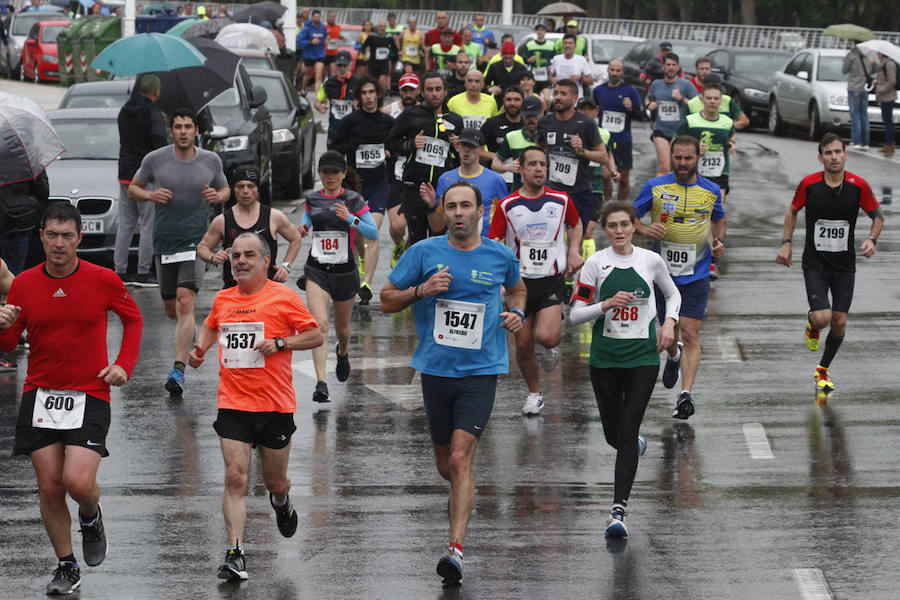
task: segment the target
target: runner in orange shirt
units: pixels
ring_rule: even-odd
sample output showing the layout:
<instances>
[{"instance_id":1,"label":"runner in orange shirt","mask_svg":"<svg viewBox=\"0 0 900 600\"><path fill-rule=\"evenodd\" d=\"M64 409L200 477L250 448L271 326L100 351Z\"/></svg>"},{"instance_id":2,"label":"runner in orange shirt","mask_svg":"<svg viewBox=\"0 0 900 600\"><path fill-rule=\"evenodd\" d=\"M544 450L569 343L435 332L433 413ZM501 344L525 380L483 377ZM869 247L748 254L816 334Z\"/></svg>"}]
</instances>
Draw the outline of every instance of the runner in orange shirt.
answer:
<instances>
[{"instance_id":1,"label":"runner in orange shirt","mask_svg":"<svg viewBox=\"0 0 900 600\"><path fill-rule=\"evenodd\" d=\"M267 245L258 234L244 233L236 238L231 249L231 264L237 286L220 291L215 297L212 308L201 329L188 362L195 369L204 362L204 353L219 340L220 383L218 393L218 415L214 427L220 437L226 472L223 507L229 544L224 563L218 568L217 577L234 581L247 580L242 543L246 518L246 498L251 447L260 446L263 477L281 534L286 537L294 536L297 526L297 515L289 500L290 481L287 472L296 403L292 378L291 351L309 349L323 344L323 337L315 321L298 295L285 286L266 278L271 259Z\"/></svg>"},{"instance_id":2,"label":"runner in orange shirt","mask_svg":"<svg viewBox=\"0 0 900 600\"><path fill-rule=\"evenodd\" d=\"M325 52L325 64L329 71L329 75L333 78L336 74L336 66L335 61L341 41L346 43L346 39L341 32L341 26L336 23L336 13L333 11L328 11L326 18L326 26L327 34Z\"/></svg>"}]
</instances>

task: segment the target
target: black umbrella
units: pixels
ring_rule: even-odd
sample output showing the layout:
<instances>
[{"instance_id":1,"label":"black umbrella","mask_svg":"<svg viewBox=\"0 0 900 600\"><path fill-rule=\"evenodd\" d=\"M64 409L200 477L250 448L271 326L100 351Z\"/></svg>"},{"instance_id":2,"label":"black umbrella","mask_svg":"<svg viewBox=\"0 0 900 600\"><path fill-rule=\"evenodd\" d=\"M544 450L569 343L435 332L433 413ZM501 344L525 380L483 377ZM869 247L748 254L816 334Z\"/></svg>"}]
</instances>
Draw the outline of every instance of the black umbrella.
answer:
<instances>
[{"instance_id":1,"label":"black umbrella","mask_svg":"<svg viewBox=\"0 0 900 600\"><path fill-rule=\"evenodd\" d=\"M207 59L204 66L183 68L165 72L153 72L161 81L161 94L156 104L165 114L181 108L187 108L197 113L217 96L233 86L240 57L215 41L199 38L190 41ZM135 91L140 86L135 85Z\"/></svg>"},{"instance_id":2,"label":"black umbrella","mask_svg":"<svg viewBox=\"0 0 900 600\"><path fill-rule=\"evenodd\" d=\"M231 17L234 22L239 23L253 23L259 25L266 21L274 25L278 19L282 17L286 10L286 7L278 3L270 1L262 1L251 5Z\"/></svg>"},{"instance_id":3,"label":"black umbrella","mask_svg":"<svg viewBox=\"0 0 900 600\"><path fill-rule=\"evenodd\" d=\"M235 22L225 18L218 18L205 20L195 23L182 32L181 37L188 40L192 40L200 38L204 38L214 40L222 28Z\"/></svg>"}]
</instances>

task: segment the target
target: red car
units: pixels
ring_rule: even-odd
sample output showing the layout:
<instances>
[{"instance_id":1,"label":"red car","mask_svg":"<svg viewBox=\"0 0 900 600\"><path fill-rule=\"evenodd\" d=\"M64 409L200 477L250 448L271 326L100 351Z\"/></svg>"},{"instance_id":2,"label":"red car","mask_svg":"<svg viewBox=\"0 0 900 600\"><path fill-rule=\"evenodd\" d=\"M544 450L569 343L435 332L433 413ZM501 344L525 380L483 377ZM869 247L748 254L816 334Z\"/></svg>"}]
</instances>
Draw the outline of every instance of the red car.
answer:
<instances>
[{"instance_id":1,"label":"red car","mask_svg":"<svg viewBox=\"0 0 900 600\"><path fill-rule=\"evenodd\" d=\"M35 22L28 34L23 47L20 75L21 80L31 79L36 83L42 81L59 81L59 71L57 41L57 36L69 23L70 19L62 19L58 20L45 20Z\"/></svg>"}]
</instances>

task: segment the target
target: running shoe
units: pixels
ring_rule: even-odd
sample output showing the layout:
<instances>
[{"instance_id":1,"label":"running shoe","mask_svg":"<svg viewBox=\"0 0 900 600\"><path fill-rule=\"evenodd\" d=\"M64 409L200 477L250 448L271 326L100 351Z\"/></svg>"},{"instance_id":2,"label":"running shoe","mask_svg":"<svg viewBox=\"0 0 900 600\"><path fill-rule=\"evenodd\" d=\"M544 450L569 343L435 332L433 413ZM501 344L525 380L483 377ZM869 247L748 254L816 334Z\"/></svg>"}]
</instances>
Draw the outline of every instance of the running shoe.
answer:
<instances>
[{"instance_id":1,"label":"running shoe","mask_svg":"<svg viewBox=\"0 0 900 600\"><path fill-rule=\"evenodd\" d=\"M245 558L241 545L236 547L229 549L225 556L224 563L217 569L217 577L231 581L244 581L248 579L248 575L246 571Z\"/></svg>"},{"instance_id":2,"label":"running shoe","mask_svg":"<svg viewBox=\"0 0 900 600\"><path fill-rule=\"evenodd\" d=\"M158 282L155 276L151 271L146 273L138 273L131 283L136 287L147 288L158 287Z\"/></svg>"},{"instance_id":3,"label":"running shoe","mask_svg":"<svg viewBox=\"0 0 900 600\"><path fill-rule=\"evenodd\" d=\"M596 253L596 244L594 238L589 238L582 241L582 256L585 261L591 256Z\"/></svg>"},{"instance_id":4,"label":"running shoe","mask_svg":"<svg viewBox=\"0 0 900 600\"><path fill-rule=\"evenodd\" d=\"M81 585L80 569L77 565L67 561L59 563L53 574L51 581L47 586L46 591L47 595L69 595L76 591Z\"/></svg>"},{"instance_id":5,"label":"running shoe","mask_svg":"<svg viewBox=\"0 0 900 600\"><path fill-rule=\"evenodd\" d=\"M335 371L338 381L343 382L348 380L351 369L349 358L349 352L343 355L339 354L339 342L336 342L335 348L335 352L337 359L336 369Z\"/></svg>"},{"instance_id":6,"label":"running shoe","mask_svg":"<svg viewBox=\"0 0 900 600\"><path fill-rule=\"evenodd\" d=\"M683 342L677 342L678 352L678 357L677 359L667 356L667 358L662 377L662 381L665 388L670 389L674 387L678 380L680 369L680 364L682 356L683 346Z\"/></svg>"},{"instance_id":7,"label":"running shoe","mask_svg":"<svg viewBox=\"0 0 900 600\"><path fill-rule=\"evenodd\" d=\"M448 548L448 554L442 557L439 561L436 569L438 574L443 579L442 583L445 585L452 585L459 584L462 579L462 553L456 548L452 546Z\"/></svg>"},{"instance_id":8,"label":"running shoe","mask_svg":"<svg viewBox=\"0 0 900 600\"><path fill-rule=\"evenodd\" d=\"M270 503L275 511L277 525L282 536L287 538L291 537L295 534L298 524L298 516L290 501L289 496L283 506L276 506L271 492L269 495Z\"/></svg>"},{"instance_id":9,"label":"running shoe","mask_svg":"<svg viewBox=\"0 0 900 600\"><path fill-rule=\"evenodd\" d=\"M719 278L719 276L716 265L715 263L711 263L710 266L710 277L711 281L717 281Z\"/></svg>"},{"instance_id":10,"label":"running shoe","mask_svg":"<svg viewBox=\"0 0 900 600\"><path fill-rule=\"evenodd\" d=\"M647 449L648 445L646 437L641 434L639 434L637 439L638 445L639 456L643 456Z\"/></svg>"},{"instance_id":11,"label":"running shoe","mask_svg":"<svg viewBox=\"0 0 900 600\"><path fill-rule=\"evenodd\" d=\"M605 535L612 538L623 538L627 537L627 529L625 523L626 510L621 505L617 504L610 510L610 515L607 521L607 525Z\"/></svg>"},{"instance_id":12,"label":"running shoe","mask_svg":"<svg viewBox=\"0 0 900 600\"><path fill-rule=\"evenodd\" d=\"M390 262L392 268L396 267L396 266L399 261L405 250L405 243L394 243L393 246Z\"/></svg>"},{"instance_id":13,"label":"running shoe","mask_svg":"<svg viewBox=\"0 0 900 600\"><path fill-rule=\"evenodd\" d=\"M694 414L695 410L691 393L687 391L682 391L675 408L673 412L673 417L679 419L686 420Z\"/></svg>"},{"instance_id":14,"label":"running shoe","mask_svg":"<svg viewBox=\"0 0 900 600\"><path fill-rule=\"evenodd\" d=\"M824 391L831 391L835 388L833 382L829 379L828 368L820 365L817 365L814 376L817 388Z\"/></svg>"},{"instance_id":15,"label":"running shoe","mask_svg":"<svg viewBox=\"0 0 900 600\"><path fill-rule=\"evenodd\" d=\"M541 365L545 371L550 372L556 368L559 358L559 351L558 346L551 348L544 348L541 355Z\"/></svg>"},{"instance_id":16,"label":"running shoe","mask_svg":"<svg viewBox=\"0 0 900 600\"><path fill-rule=\"evenodd\" d=\"M373 296L373 292L370 284L366 282L363 282L360 287L358 294L360 299L359 304L362 306L368 306Z\"/></svg>"},{"instance_id":17,"label":"running shoe","mask_svg":"<svg viewBox=\"0 0 900 600\"><path fill-rule=\"evenodd\" d=\"M184 372L174 367L173 368L169 375L165 384L165 388L172 396L182 396L185 386L185 376Z\"/></svg>"},{"instance_id":18,"label":"running shoe","mask_svg":"<svg viewBox=\"0 0 900 600\"><path fill-rule=\"evenodd\" d=\"M529 393L525 403L522 408L523 414L529 416L536 416L540 414L544 404L542 393L538 392L539 393Z\"/></svg>"},{"instance_id":19,"label":"running shoe","mask_svg":"<svg viewBox=\"0 0 900 600\"><path fill-rule=\"evenodd\" d=\"M805 330L804 339L806 345L810 351L818 351L820 344L820 331L814 328L808 318Z\"/></svg>"},{"instance_id":20,"label":"running shoe","mask_svg":"<svg viewBox=\"0 0 900 600\"><path fill-rule=\"evenodd\" d=\"M6 353L0 352L0 372L9 371L13 371L17 369L17 363L10 355Z\"/></svg>"},{"instance_id":21,"label":"running shoe","mask_svg":"<svg viewBox=\"0 0 900 600\"><path fill-rule=\"evenodd\" d=\"M358 265L358 271L361 278L365 275L365 260L364 256L359 256Z\"/></svg>"},{"instance_id":22,"label":"running shoe","mask_svg":"<svg viewBox=\"0 0 900 600\"><path fill-rule=\"evenodd\" d=\"M107 542L102 517L102 511L99 504L97 514L91 523L84 522L84 517L79 513L82 537L82 546L84 561L89 566L99 566L104 560L107 553Z\"/></svg>"},{"instance_id":23,"label":"running shoe","mask_svg":"<svg viewBox=\"0 0 900 600\"><path fill-rule=\"evenodd\" d=\"M329 402L329 393L326 381L318 381L312 398L314 402L320 403L324 403Z\"/></svg>"}]
</instances>

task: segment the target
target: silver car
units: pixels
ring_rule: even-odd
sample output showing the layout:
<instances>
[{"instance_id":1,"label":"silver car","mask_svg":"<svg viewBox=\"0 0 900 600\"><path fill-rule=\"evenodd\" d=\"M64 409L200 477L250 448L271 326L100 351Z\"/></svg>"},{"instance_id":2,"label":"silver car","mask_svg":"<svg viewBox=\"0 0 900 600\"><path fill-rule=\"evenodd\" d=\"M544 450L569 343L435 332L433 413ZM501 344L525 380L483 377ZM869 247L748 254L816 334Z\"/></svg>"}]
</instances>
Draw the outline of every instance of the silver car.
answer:
<instances>
[{"instance_id":1,"label":"silver car","mask_svg":"<svg viewBox=\"0 0 900 600\"><path fill-rule=\"evenodd\" d=\"M0 74L11 79L19 79L21 75L21 60L24 43L34 23L40 20L56 20L67 17L65 13L59 11L55 6L50 11L42 12L15 12L6 17L4 24L9 43L5 44L0 43Z\"/></svg>"},{"instance_id":2,"label":"silver car","mask_svg":"<svg viewBox=\"0 0 900 600\"><path fill-rule=\"evenodd\" d=\"M824 131L850 129L850 119L846 76L842 72L842 65L847 49L803 49L796 53L782 70L776 73L774 85L769 93L768 131L774 135L782 135L789 124L805 128L808 139L819 140ZM874 94L869 94L868 117L872 131L883 129L882 115ZM895 102L894 121L900 124L900 113Z\"/></svg>"},{"instance_id":3,"label":"silver car","mask_svg":"<svg viewBox=\"0 0 900 600\"><path fill-rule=\"evenodd\" d=\"M66 149L60 158L50 164L47 169L50 188L50 201L61 200L68 201L77 207L82 217L83 240L79 247L79 253L89 256L112 255L117 227L119 190L118 171L119 137L117 120L119 108L70 108L50 111L49 116ZM137 250L137 235L132 241L132 250Z\"/></svg>"}]
</instances>

